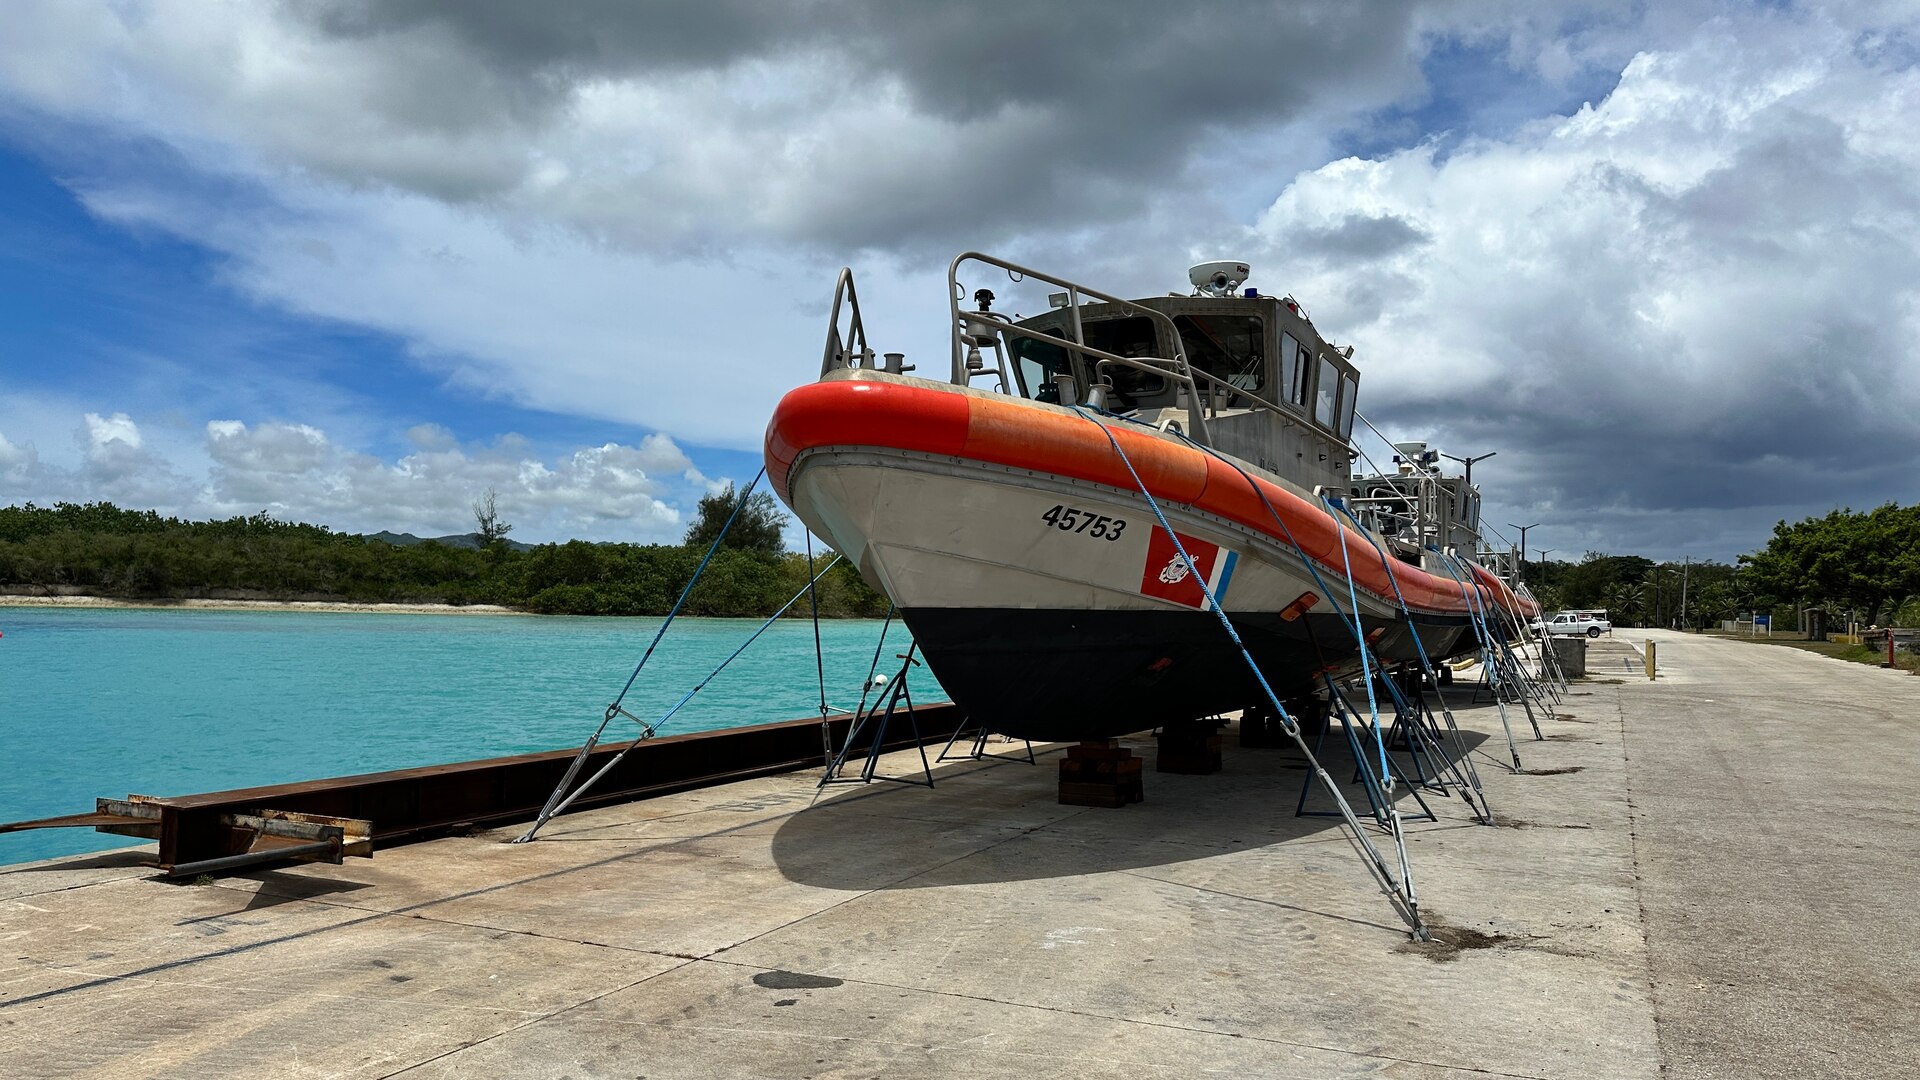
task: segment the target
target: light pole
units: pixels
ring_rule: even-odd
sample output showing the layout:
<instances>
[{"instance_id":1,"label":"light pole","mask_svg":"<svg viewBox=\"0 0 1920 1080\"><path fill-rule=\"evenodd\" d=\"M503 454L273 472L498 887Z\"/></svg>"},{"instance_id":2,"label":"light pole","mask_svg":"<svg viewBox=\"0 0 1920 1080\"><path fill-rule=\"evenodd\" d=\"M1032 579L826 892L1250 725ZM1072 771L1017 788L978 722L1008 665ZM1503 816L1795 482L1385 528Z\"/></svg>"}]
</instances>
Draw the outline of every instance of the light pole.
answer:
<instances>
[{"instance_id":1,"label":"light pole","mask_svg":"<svg viewBox=\"0 0 1920 1080\"><path fill-rule=\"evenodd\" d=\"M1493 451L1485 454L1469 457L1460 457L1443 453L1439 456L1462 463L1464 467L1464 478L1467 485L1471 487L1471 470L1474 462L1481 461L1496 455L1499 451Z\"/></svg>"},{"instance_id":2,"label":"light pole","mask_svg":"<svg viewBox=\"0 0 1920 1080\"><path fill-rule=\"evenodd\" d=\"M1547 557L1553 549L1540 549L1543 564L1547 561Z\"/></svg>"},{"instance_id":3,"label":"light pole","mask_svg":"<svg viewBox=\"0 0 1920 1080\"><path fill-rule=\"evenodd\" d=\"M1524 565L1526 550L1526 534L1528 530L1541 524L1537 522L1523 526L1512 523L1508 525L1518 530L1520 535L1520 541L1519 545L1520 551L1521 561Z\"/></svg>"}]
</instances>

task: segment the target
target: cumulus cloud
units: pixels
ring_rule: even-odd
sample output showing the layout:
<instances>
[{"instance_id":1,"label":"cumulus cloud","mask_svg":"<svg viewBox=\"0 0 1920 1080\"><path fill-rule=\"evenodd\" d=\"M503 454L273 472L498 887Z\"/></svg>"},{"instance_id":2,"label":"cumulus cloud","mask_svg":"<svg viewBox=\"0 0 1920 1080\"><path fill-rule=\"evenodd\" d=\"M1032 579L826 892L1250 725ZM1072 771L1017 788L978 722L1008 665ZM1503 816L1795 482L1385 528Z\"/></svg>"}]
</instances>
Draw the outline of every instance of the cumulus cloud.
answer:
<instances>
[{"instance_id":1,"label":"cumulus cloud","mask_svg":"<svg viewBox=\"0 0 1920 1080\"><path fill-rule=\"evenodd\" d=\"M17 446L0 433L0 479L10 485L24 485L33 482L39 469L38 452L31 446Z\"/></svg>"},{"instance_id":2,"label":"cumulus cloud","mask_svg":"<svg viewBox=\"0 0 1920 1080\"><path fill-rule=\"evenodd\" d=\"M292 311L391 332L412 344L415 360L460 389L544 410L661 428L692 442L748 448L780 391L806 377L831 274L841 261L864 261L871 320L914 356L943 350L941 265L951 247L1008 246L1029 261L1105 275L1111 287L1161 289L1191 246L1223 233L1224 188L1271 182L1244 161L1292 170L1315 162L1332 129L1421 91L1424 44L1446 33L1547 37L1561 24L1601 25L1604 0L1542 11L1521 3L1262 4L1221 13L1134 0L980 10L841 0L805 5L736 0L708 5L605 4L553 9L487 1L453 5L338 1L298 5L141 3L95 8L31 2L13 6L0 52L0 88L22 111L165 146L126 169L100 154L64 171L93 212L134 229L160 229L222 253L224 278L253 297ZM38 136L54 146L81 141L59 132Z\"/></svg>"},{"instance_id":3,"label":"cumulus cloud","mask_svg":"<svg viewBox=\"0 0 1920 1080\"><path fill-rule=\"evenodd\" d=\"M138 507L175 503L191 489L188 481L148 448L138 424L127 414L119 411L107 417L88 411L76 435L84 451L80 479L102 498ZM43 484L49 477L43 474L37 478Z\"/></svg>"},{"instance_id":4,"label":"cumulus cloud","mask_svg":"<svg viewBox=\"0 0 1920 1080\"><path fill-rule=\"evenodd\" d=\"M1651 528L1669 550L1705 542L1718 554L1751 546L1770 520L1793 509L1914 497L1902 470L1920 450L1920 379L1913 362L1920 279L1920 77L1911 59L1863 45L1886 40L1817 15L1782 13L1713 21L1677 47L1633 57L1610 96L1568 117L1538 121L1505 138L1426 144L1373 160L1342 159L1297 178L1258 221L1265 262L1292 270L1290 286L1336 336L1361 343L1363 411L1392 428L1426 431L1462 454L1500 449L1486 479L1528 518L1551 517L1563 548L1645 546Z\"/></svg>"},{"instance_id":5,"label":"cumulus cloud","mask_svg":"<svg viewBox=\"0 0 1920 1080\"><path fill-rule=\"evenodd\" d=\"M214 513L250 513L263 509L277 517L323 522L354 531L387 529L441 533L469 531L472 502L487 490L497 491L502 515L527 539L673 539L681 526L680 511L664 497L683 493L675 475L691 467L684 454L666 436L650 436L636 447L612 443L582 449L551 463L530 455L524 440L509 435L488 446L463 447L442 429L418 426L410 431L416 449L392 461L333 445L322 430L299 424L218 420L207 423L207 451L213 463L202 501Z\"/></svg>"},{"instance_id":6,"label":"cumulus cloud","mask_svg":"<svg viewBox=\"0 0 1920 1080\"><path fill-rule=\"evenodd\" d=\"M312 424L214 419L204 425L204 475L194 480L184 472L197 464L156 455L133 416L118 412L108 415L88 413L77 433L80 454L68 465L44 463L32 443L17 445L0 434L0 504L101 500L195 518L267 513L281 519L318 523L349 532L396 531L438 536L472 530L472 503L487 490L495 490L501 515L524 541L580 539L675 542L683 529L682 510L707 491L708 482L669 436L654 434L633 445L610 442L550 458L536 454L524 439L509 434L486 444L463 445L442 428L423 424L406 432L414 449L391 460L337 444Z\"/></svg>"},{"instance_id":7,"label":"cumulus cloud","mask_svg":"<svg viewBox=\"0 0 1920 1080\"><path fill-rule=\"evenodd\" d=\"M1193 150L1220 132L1284 121L1316 110L1378 107L1418 87L1419 5L1403 0L1360 7L1338 0L1255 5L1232 14L1133 0L981 8L842 0L820 3L594 4L558 9L507 2L447 4L343 1L297 5L132 3L93 9L33 3L16 10L1 73L26 97L62 113L96 116L204 150L211 145L355 186L386 186L441 201L511 208L643 247L709 247L726 237L893 247L909 236L1005 233L1074 204L1076 214L1139 211L1156 185L1179 175Z\"/></svg>"}]
</instances>

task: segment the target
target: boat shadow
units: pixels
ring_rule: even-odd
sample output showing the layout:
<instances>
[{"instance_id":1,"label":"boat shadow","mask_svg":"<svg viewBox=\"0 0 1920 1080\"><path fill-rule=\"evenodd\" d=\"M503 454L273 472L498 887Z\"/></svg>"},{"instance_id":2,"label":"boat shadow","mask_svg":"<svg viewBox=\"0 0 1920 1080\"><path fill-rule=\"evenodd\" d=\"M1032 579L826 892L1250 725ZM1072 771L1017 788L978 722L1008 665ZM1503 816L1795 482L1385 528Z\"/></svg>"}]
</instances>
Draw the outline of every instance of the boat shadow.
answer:
<instances>
[{"instance_id":1,"label":"boat shadow","mask_svg":"<svg viewBox=\"0 0 1920 1080\"><path fill-rule=\"evenodd\" d=\"M798 884L844 891L988 884L1145 869L1199 860L1296 841L1344 843L1341 819L1325 790L1313 784L1300 814L1302 788L1310 773L1298 749L1243 749L1230 729L1224 733L1223 769L1207 776L1155 772L1154 743L1144 738L1126 740L1144 767L1145 801L1118 809L1063 806L1057 800L1058 763L1066 746L1036 747L1037 766L1013 755L939 769L933 789L884 782L832 796L784 821L772 839L772 857L783 876ZM1355 777L1354 756L1337 734L1329 734L1318 756L1377 843L1388 842L1384 831L1374 827L1364 787ZM1420 791L1441 825L1471 825L1472 813L1459 796ZM1404 819L1422 814L1409 783L1401 781L1396 801ZM1488 737L1463 730L1462 743L1473 754ZM1393 754L1396 773L1409 770L1405 751Z\"/></svg>"}]
</instances>

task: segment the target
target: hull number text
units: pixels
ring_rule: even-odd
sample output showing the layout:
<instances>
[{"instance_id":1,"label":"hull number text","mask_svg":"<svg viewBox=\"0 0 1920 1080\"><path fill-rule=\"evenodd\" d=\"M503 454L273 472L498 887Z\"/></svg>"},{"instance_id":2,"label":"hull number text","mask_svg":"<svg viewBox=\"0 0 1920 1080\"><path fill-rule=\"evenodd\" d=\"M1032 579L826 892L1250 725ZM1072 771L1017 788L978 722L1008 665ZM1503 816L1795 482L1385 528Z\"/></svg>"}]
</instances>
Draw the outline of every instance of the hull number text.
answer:
<instances>
[{"instance_id":1,"label":"hull number text","mask_svg":"<svg viewBox=\"0 0 1920 1080\"><path fill-rule=\"evenodd\" d=\"M1122 534L1127 524L1125 520L1094 514L1088 511L1056 505L1042 515L1042 520L1054 527L1063 531L1083 534L1096 538L1102 538L1110 542L1117 540Z\"/></svg>"}]
</instances>

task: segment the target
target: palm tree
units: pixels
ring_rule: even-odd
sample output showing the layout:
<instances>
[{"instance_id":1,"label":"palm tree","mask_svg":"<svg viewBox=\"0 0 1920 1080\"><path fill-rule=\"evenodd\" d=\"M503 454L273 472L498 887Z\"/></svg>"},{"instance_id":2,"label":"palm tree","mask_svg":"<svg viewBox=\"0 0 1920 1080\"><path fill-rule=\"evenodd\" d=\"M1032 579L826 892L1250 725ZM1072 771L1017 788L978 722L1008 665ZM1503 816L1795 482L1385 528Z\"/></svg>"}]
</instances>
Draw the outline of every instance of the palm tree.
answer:
<instances>
[{"instance_id":1,"label":"palm tree","mask_svg":"<svg viewBox=\"0 0 1920 1080\"><path fill-rule=\"evenodd\" d=\"M1645 603L1645 591L1642 585L1621 583L1613 586L1606 593L1611 620L1616 624L1640 625Z\"/></svg>"}]
</instances>

